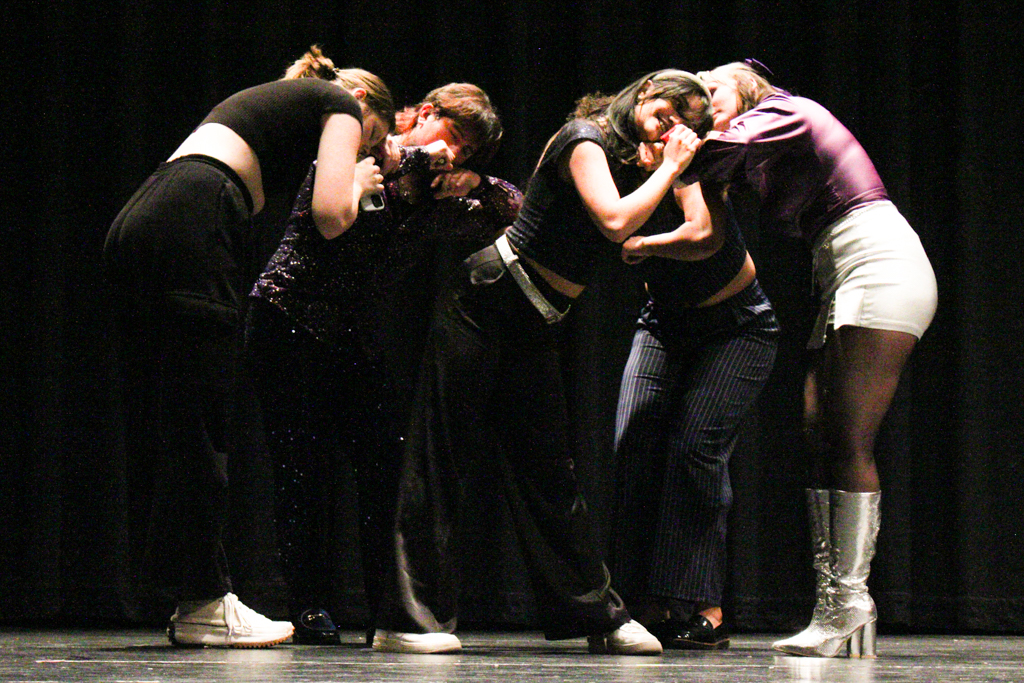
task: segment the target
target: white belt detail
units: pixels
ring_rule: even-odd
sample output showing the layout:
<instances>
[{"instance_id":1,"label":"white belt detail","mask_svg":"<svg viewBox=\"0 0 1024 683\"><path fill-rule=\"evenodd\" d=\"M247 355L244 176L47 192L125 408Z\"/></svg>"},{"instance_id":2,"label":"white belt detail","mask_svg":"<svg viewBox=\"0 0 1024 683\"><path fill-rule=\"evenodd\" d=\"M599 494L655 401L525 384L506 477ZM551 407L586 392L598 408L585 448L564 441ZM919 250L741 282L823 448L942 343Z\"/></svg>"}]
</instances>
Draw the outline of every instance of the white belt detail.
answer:
<instances>
[{"instance_id":1,"label":"white belt detail","mask_svg":"<svg viewBox=\"0 0 1024 683\"><path fill-rule=\"evenodd\" d=\"M569 309L564 312L558 311L544 296L532 281L519 261L518 257L509 244L506 235L502 234L496 241L495 245L504 263L514 279L527 298L550 325L560 322L568 313Z\"/></svg>"}]
</instances>

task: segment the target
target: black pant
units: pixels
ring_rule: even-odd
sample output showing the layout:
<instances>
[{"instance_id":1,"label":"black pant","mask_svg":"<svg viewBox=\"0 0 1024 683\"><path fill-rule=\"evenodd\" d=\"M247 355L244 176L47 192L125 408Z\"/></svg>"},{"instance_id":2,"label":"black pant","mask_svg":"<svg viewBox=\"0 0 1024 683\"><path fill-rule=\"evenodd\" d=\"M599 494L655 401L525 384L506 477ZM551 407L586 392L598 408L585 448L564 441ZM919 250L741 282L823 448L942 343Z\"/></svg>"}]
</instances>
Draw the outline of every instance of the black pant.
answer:
<instances>
[{"instance_id":1,"label":"black pant","mask_svg":"<svg viewBox=\"0 0 1024 683\"><path fill-rule=\"evenodd\" d=\"M387 389L381 384L381 373L368 361L353 337L346 343L327 345L293 323L279 308L256 298L250 308L246 334L246 359L260 399L268 445L275 467L275 510L282 565L291 593L292 618L313 607L330 608L334 603L335 558L343 539L336 523L342 506L355 506L358 511L362 566L368 607L373 618L377 614L390 561L391 536L398 475L397 444L389 438ZM359 500L346 500L339 468L352 467Z\"/></svg>"},{"instance_id":2,"label":"black pant","mask_svg":"<svg viewBox=\"0 0 1024 683\"><path fill-rule=\"evenodd\" d=\"M240 344L238 302L245 285L240 266L249 238L251 205L240 179L222 163L206 158L185 158L161 166L139 189L111 225L104 251L105 266L118 312L126 377L129 457L141 473L139 483L152 490L147 539L148 568L156 572L156 580L173 590L178 600L214 599L232 590L221 538L227 513L227 457L232 447L229 427Z\"/></svg>"},{"instance_id":3,"label":"black pant","mask_svg":"<svg viewBox=\"0 0 1024 683\"><path fill-rule=\"evenodd\" d=\"M222 538L229 508L227 463L232 446L229 422L235 393L234 370L239 342L233 331L196 330L195 320L168 317L149 328L126 330L121 336L124 397L127 420L126 443L131 502L143 526L138 535L145 546L143 583L153 582L159 591L169 590L176 600L205 600L220 597L232 590Z\"/></svg>"},{"instance_id":4,"label":"black pant","mask_svg":"<svg viewBox=\"0 0 1024 683\"><path fill-rule=\"evenodd\" d=\"M455 543L464 493L461 474L471 470L487 472L494 480L494 495L505 497L536 595L543 629L550 640L613 631L630 618L613 589L592 530L592 523L574 472L573 439L562 380L559 350L559 326L549 326L525 298L491 247L491 258L480 260L457 290L443 293L431 328L404 457L396 523L397 576L391 609L382 626L404 632L454 631L456 625L460 550ZM476 539L481 544L496 543L495 537Z\"/></svg>"}]
</instances>

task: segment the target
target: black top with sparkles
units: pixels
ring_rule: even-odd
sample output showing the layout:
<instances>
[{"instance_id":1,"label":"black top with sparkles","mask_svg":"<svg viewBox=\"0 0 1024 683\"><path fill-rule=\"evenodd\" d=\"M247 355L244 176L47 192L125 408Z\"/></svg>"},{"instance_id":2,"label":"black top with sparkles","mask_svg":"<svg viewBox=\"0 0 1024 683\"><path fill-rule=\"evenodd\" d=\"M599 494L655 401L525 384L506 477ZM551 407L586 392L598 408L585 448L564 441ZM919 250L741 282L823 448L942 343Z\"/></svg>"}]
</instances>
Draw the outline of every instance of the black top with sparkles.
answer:
<instances>
[{"instance_id":1,"label":"black top with sparkles","mask_svg":"<svg viewBox=\"0 0 1024 683\"><path fill-rule=\"evenodd\" d=\"M421 147L403 147L400 168L385 181L385 208L375 212L361 212L351 227L335 239L326 240L313 222L311 208L315 163L302 186L287 225L285 236L252 290L251 296L269 301L320 340L331 345L350 343L353 331L366 347L372 347L380 322L380 311L390 283L399 280L424 252L428 241L467 242L474 247L492 241L499 230L511 223L521 203L523 195L511 183L483 175L480 185L465 197L434 200L430 194L429 154ZM375 356L373 347L366 350Z\"/></svg>"}]
</instances>

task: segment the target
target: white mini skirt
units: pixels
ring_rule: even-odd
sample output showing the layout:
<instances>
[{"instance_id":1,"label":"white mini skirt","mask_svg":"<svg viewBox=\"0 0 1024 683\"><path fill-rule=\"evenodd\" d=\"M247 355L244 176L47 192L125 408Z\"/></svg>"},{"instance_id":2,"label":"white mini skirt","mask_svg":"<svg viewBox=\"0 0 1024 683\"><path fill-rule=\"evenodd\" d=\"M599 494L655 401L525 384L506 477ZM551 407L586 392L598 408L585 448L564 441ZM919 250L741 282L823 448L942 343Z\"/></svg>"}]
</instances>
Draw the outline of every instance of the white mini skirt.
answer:
<instances>
[{"instance_id":1,"label":"white mini skirt","mask_svg":"<svg viewBox=\"0 0 1024 683\"><path fill-rule=\"evenodd\" d=\"M823 230L813 246L813 268L822 306L807 348L822 348L829 327L836 329L845 325L905 332L920 338L932 321L937 306L937 286L933 270L918 236L891 202L883 201L869 204L854 210Z\"/></svg>"}]
</instances>

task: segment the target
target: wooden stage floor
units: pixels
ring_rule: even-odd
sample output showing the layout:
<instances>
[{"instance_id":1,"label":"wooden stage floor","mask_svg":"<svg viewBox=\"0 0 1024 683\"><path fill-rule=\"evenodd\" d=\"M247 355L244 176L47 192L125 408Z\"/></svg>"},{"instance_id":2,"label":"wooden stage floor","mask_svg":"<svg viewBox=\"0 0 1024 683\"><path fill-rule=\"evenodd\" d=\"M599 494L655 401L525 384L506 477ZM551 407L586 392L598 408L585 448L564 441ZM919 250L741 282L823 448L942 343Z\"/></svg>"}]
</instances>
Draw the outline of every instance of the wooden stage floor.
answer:
<instances>
[{"instance_id":1,"label":"wooden stage floor","mask_svg":"<svg viewBox=\"0 0 1024 683\"><path fill-rule=\"evenodd\" d=\"M780 681L825 681L837 683L928 682L1024 682L1024 638L980 636L879 636L877 660L817 659L782 656L769 649L777 634L734 635L730 650L703 653L671 651L660 657L627 657L587 654L585 640L548 643L538 634L527 632L500 633L471 631L459 634L465 650L457 655L401 655L373 652L360 644L361 633L345 633L341 647L283 646L264 650L178 649L170 646L159 630L50 630L0 628L0 681L71 683L225 682L324 683L377 682L454 683L463 682L654 683Z\"/></svg>"}]
</instances>

